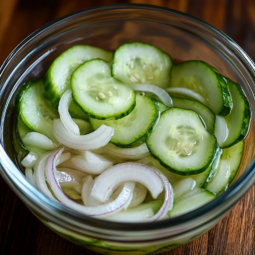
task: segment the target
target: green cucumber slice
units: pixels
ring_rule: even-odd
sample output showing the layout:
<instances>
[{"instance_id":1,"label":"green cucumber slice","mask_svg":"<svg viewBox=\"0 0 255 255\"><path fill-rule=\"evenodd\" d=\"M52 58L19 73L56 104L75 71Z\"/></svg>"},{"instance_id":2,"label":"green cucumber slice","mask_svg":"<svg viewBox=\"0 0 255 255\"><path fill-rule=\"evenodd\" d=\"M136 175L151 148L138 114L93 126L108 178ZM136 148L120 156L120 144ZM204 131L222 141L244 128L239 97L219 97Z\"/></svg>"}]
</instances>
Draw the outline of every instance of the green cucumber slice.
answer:
<instances>
[{"instance_id":1,"label":"green cucumber slice","mask_svg":"<svg viewBox=\"0 0 255 255\"><path fill-rule=\"evenodd\" d=\"M131 208L129 208L126 210L121 211L116 214L110 216L105 219L108 220L123 222L137 222L149 219L148 214L153 214L150 216L152 216L158 212L158 211L161 207L163 203L163 201L161 200L155 200L157 201L146 202L148 203L143 203Z\"/></svg>"},{"instance_id":2,"label":"green cucumber slice","mask_svg":"<svg viewBox=\"0 0 255 255\"><path fill-rule=\"evenodd\" d=\"M77 119L73 118L73 120L78 126L80 131L80 135L84 135L92 132L93 130L90 123L86 121L79 119Z\"/></svg>"},{"instance_id":3,"label":"green cucumber slice","mask_svg":"<svg viewBox=\"0 0 255 255\"><path fill-rule=\"evenodd\" d=\"M146 140L158 118L159 111L157 106L151 98L137 94L136 97L136 106L134 110L127 116L121 119L117 120L99 120L90 118L90 122L94 131L98 128L103 124L114 128L114 134L111 139L110 142L120 147L130 147L135 145L145 140Z\"/></svg>"},{"instance_id":4,"label":"green cucumber slice","mask_svg":"<svg viewBox=\"0 0 255 255\"><path fill-rule=\"evenodd\" d=\"M210 172L211 172L212 164L212 162L207 169L203 172L199 174L195 175L193 175L191 176L194 181L196 181L196 187L200 187L201 188L203 187L207 179Z\"/></svg>"},{"instance_id":5,"label":"green cucumber slice","mask_svg":"<svg viewBox=\"0 0 255 255\"><path fill-rule=\"evenodd\" d=\"M173 208L173 210L168 212L168 216L171 217L179 216L179 215L187 213L196 209L206 204L215 198L214 194L205 190L201 188L196 188L190 192L187 193L179 198L175 200Z\"/></svg>"},{"instance_id":6,"label":"green cucumber slice","mask_svg":"<svg viewBox=\"0 0 255 255\"><path fill-rule=\"evenodd\" d=\"M107 62L99 59L95 59L86 62L78 67L73 74L71 78L71 86L73 94L73 98L83 111L90 117L98 119L107 119L112 118L117 119L122 118L130 113L135 108L135 99L136 95L133 89L128 85L122 83L112 78L109 65Z\"/></svg>"},{"instance_id":7,"label":"green cucumber slice","mask_svg":"<svg viewBox=\"0 0 255 255\"><path fill-rule=\"evenodd\" d=\"M171 82L170 87L180 87L190 89L199 94L206 100L208 106L214 113L218 115L225 116L229 114L231 110L232 106L232 101L231 97L225 78L219 73L214 71L214 68L202 61L194 61L187 61L174 66L171 73Z\"/></svg>"},{"instance_id":8,"label":"green cucumber slice","mask_svg":"<svg viewBox=\"0 0 255 255\"><path fill-rule=\"evenodd\" d=\"M195 111L177 108L170 108L162 113L160 119L147 140L147 145L153 156L160 160L161 164L173 172L182 175L192 175L200 173L206 170L214 158L215 151L217 148L216 140L215 136L207 132L199 116L194 112Z\"/></svg>"},{"instance_id":9,"label":"green cucumber slice","mask_svg":"<svg viewBox=\"0 0 255 255\"><path fill-rule=\"evenodd\" d=\"M113 77L122 81L129 84L140 83L147 84L151 83L160 87L165 88L169 86L170 80L170 73L172 66L172 60L170 55L158 48L152 45L146 43L138 42L133 42L124 44L117 48L114 54L112 66L112 73Z\"/></svg>"},{"instance_id":10,"label":"green cucumber slice","mask_svg":"<svg viewBox=\"0 0 255 255\"><path fill-rule=\"evenodd\" d=\"M213 134L215 122L215 114L206 106L196 101L185 99L178 98L172 97L174 107L178 107L180 108L193 110L198 114L199 114L202 120L205 125L207 131Z\"/></svg>"},{"instance_id":11,"label":"green cucumber slice","mask_svg":"<svg viewBox=\"0 0 255 255\"><path fill-rule=\"evenodd\" d=\"M69 48L58 56L53 62L47 71L43 79L46 97L49 99L53 107L57 108L61 97L68 88L69 90L71 85L70 82L71 76L74 70L80 65L86 61L97 58L99 58L109 62L111 62L112 58L112 52L107 51L103 49L88 45L76 45ZM83 116L78 116L74 116L80 118ZM75 108L75 104L73 107Z\"/></svg>"},{"instance_id":12,"label":"green cucumber slice","mask_svg":"<svg viewBox=\"0 0 255 255\"><path fill-rule=\"evenodd\" d=\"M74 118L80 119L88 121L89 119L89 117L81 110L79 106L77 106L73 100L72 98L70 105L69 106L68 112L69 111L71 117Z\"/></svg>"},{"instance_id":13,"label":"green cucumber slice","mask_svg":"<svg viewBox=\"0 0 255 255\"><path fill-rule=\"evenodd\" d=\"M249 103L240 85L228 79L227 80L227 81L231 94L233 101L233 107L229 115L225 117L226 124L227 124L228 131L228 135L227 139L219 146L224 148L229 147L238 142L244 139L249 129L251 117L251 111L249 105Z\"/></svg>"},{"instance_id":14,"label":"green cucumber slice","mask_svg":"<svg viewBox=\"0 0 255 255\"><path fill-rule=\"evenodd\" d=\"M212 168L212 172L209 175L209 179L204 187L209 191L215 194L216 195L226 190L236 175L240 166L244 150L244 142L243 140L238 143L234 145L231 147L224 149L222 149L222 153L219 154L217 164Z\"/></svg>"},{"instance_id":15,"label":"green cucumber slice","mask_svg":"<svg viewBox=\"0 0 255 255\"><path fill-rule=\"evenodd\" d=\"M159 108L159 112L161 113L166 110L170 108L169 107L162 103L154 99L154 101L158 107Z\"/></svg>"},{"instance_id":16,"label":"green cucumber slice","mask_svg":"<svg viewBox=\"0 0 255 255\"><path fill-rule=\"evenodd\" d=\"M43 91L43 84L41 80L35 81L30 81L24 84L17 97L16 104L18 111L18 116L23 123L27 126L27 128L33 131L41 133L53 140L55 140L52 127L53 121L54 119L59 117L57 110L53 108L49 102L45 99Z\"/></svg>"}]
</instances>

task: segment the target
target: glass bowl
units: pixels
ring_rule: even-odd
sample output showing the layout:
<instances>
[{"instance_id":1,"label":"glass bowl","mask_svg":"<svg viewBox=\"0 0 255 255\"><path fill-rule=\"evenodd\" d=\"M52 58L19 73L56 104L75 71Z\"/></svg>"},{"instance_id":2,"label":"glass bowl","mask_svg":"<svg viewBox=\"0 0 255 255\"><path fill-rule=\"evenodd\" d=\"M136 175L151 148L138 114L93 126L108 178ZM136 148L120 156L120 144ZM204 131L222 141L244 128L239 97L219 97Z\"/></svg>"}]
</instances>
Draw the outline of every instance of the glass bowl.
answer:
<instances>
[{"instance_id":1,"label":"glass bowl","mask_svg":"<svg viewBox=\"0 0 255 255\"><path fill-rule=\"evenodd\" d=\"M253 114L255 110L254 63L238 45L222 32L202 21L188 15L175 11L154 6L128 4L130 5L115 5L98 7L78 12L64 17L50 23L33 33L15 48L0 68L0 115L1 119L0 134L0 152L1 174L7 183L38 219L61 236L77 244L98 252L110 254L150 254L163 252L175 248L192 240L206 232L219 222L248 190L255 180L254 159L254 115L245 145L245 152L238 175L228 189L214 200L202 207L189 213L163 221L148 223L116 223L89 217L81 214L49 199L30 184L22 173L18 159L19 155L15 154L14 124L16 119L14 103L17 92L23 83L28 80L42 78L46 70L55 57L72 45L79 44L89 44L114 51L119 45L127 42L140 41L152 44L169 53L174 58L174 63L194 59L205 61L217 69L225 76L236 81L241 85L247 96Z\"/></svg>"}]
</instances>

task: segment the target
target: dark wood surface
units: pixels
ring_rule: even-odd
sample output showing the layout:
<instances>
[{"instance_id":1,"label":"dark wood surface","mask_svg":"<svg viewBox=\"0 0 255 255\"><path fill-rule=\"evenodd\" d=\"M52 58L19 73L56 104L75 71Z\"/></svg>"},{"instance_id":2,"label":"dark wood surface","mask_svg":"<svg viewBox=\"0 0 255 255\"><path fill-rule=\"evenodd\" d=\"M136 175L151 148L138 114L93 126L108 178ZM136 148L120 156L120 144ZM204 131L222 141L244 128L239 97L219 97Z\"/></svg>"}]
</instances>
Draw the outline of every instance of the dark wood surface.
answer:
<instances>
[{"instance_id":1,"label":"dark wood surface","mask_svg":"<svg viewBox=\"0 0 255 255\"><path fill-rule=\"evenodd\" d=\"M56 235L35 218L0 177L0 254L46 254L63 255L86 254L97 254L73 244ZM50 21L72 12L94 6L116 3L121 1L113 0L33 0L0 0L0 65L15 46L36 29ZM213 25L223 31L235 40L248 54L255 61L255 0L154 0L129 0L120 2L144 3L163 6L185 12L197 17ZM255 201L254 197L255 185L250 190L223 220L215 227L207 233L186 245L169 252L163 253L171 255L192 254L196 255L213 254L218 255L233 254L248 255L255 254L255 226L254 217Z\"/></svg>"}]
</instances>

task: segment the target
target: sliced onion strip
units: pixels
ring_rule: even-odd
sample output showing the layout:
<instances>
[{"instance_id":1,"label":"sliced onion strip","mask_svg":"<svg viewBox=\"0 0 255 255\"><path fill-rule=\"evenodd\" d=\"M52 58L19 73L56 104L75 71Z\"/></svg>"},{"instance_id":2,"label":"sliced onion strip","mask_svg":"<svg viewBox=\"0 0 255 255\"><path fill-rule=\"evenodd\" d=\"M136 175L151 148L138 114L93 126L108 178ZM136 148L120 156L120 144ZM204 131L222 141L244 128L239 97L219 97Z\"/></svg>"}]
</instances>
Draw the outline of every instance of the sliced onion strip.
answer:
<instances>
[{"instance_id":1,"label":"sliced onion strip","mask_svg":"<svg viewBox=\"0 0 255 255\"><path fill-rule=\"evenodd\" d=\"M173 206L174 193L173 190L172 186L169 182L168 180L162 173L158 172L164 184L165 196L164 201L162 206L156 214L151 218L147 221L156 221L160 219L163 219L167 214L169 210L172 210Z\"/></svg>"},{"instance_id":2,"label":"sliced onion strip","mask_svg":"<svg viewBox=\"0 0 255 255\"><path fill-rule=\"evenodd\" d=\"M135 89L133 90L139 91L150 92L154 94L159 97L159 98L162 102L164 104L167 106L171 107L173 106L173 102L172 99L168 93L163 89L157 86L149 84L135 84L131 86Z\"/></svg>"},{"instance_id":3,"label":"sliced onion strip","mask_svg":"<svg viewBox=\"0 0 255 255\"><path fill-rule=\"evenodd\" d=\"M37 153L31 151L21 162L22 166L26 167L27 168L32 168L35 164L38 158L38 157Z\"/></svg>"},{"instance_id":4,"label":"sliced onion strip","mask_svg":"<svg viewBox=\"0 0 255 255\"><path fill-rule=\"evenodd\" d=\"M96 180L92 188L91 195L96 199L102 202L104 202L109 198L112 193L114 188L118 186L121 182L132 181L138 182L146 186L151 193L153 198L157 198L157 197L163 190L163 185L162 180L158 173L151 168L141 164L135 163L122 163L109 168L100 175Z\"/></svg>"},{"instance_id":5,"label":"sliced onion strip","mask_svg":"<svg viewBox=\"0 0 255 255\"><path fill-rule=\"evenodd\" d=\"M176 199L186 193L192 190L193 190L196 185L196 181L194 180L190 177L186 178L180 181L173 185L174 195L175 199Z\"/></svg>"},{"instance_id":6,"label":"sliced onion strip","mask_svg":"<svg viewBox=\"0 0 255 255\"><path fill-rule=\"evenodd\" d=\"M76 167L89 174L91 174L95 175L100 174L108 168L112 166L113 164L113 162L108 160L104 157L100 155L97 155L89 151L86 151L85 154L85 159L80 156L75 156L71 158L71 160Z\"/></svg>"},{"instance_id":7,"label":"sliced onion strip","mask_svg":"<svg viewBox=\"0 0 255 255\"><path fill-rule=\"evenodd\" d=\"M23 140L24 144L27 146L31 146L47 150L51 150L55 149L57 145L50 139L46 136L40 133L36 132L31 132L27 133Z\"/></svg>"},{"instance_id":8,"label":"sliced onion strip","mask_svg":"<svg viewBox=\"0 0 255 255\"><path fill-rule=\"evenodd\" d=\"M54 200L56 200L55 199L48 188L47 183L46 185L45 172L46 162L50 154L51 153L47 153L39 160L35 167L35 176L37 187L47 196Z\"/></svg>"},{"instance_id":9,"label":"sliced onion strip","mask_svg":"<svg viewBox=\"0 0 255 255\"><path fill-rule=\"evenodd\" d=\"M225 118L221 116L216 115L215 124L214 135L216 136L217 140L217 141L220 147L224 142L225 142L228 137L229 133L229 131Z\"/></svg>"},{"instance_id":10,"label":"sliced onion strip","mask_svg":"<svg viewBox=\"0 0 255 255\"><path fill-rule=\"evenodd\" d=\"M78 126L72 119L69 113L68 109L72 99L72 93L71 89L68 89L62 96L59 102L58 110L60 117L61 120L64 126L67 130L75 135L80 135L80 131Z\"/></svg>"},{"instance_id":11,"label":"sliced onion strip","mask_svg":"<svg viewBox=\"0 0 255 255\"><path fill-rule=\"evenodd\" d=\"M47 177L49 184L55 195L59 200L61 202L65 205L73 209L91 216L96 216L105 217L112 214L116 213L120 210L122 210L126 203L130 201L132 198L133 191L135 186L135 182L126 182L119 196L112 202L98 206L94 207L90 207L81 205L73 201L67 197L61 188L55 176L56 166L57 159L58 159L63 151L63 147L54 151L49 157L47 163Z\"/></svg>"},{"instance_id":12,"label":"sliced onion strip","mask_svg":"<svg viewBox=\"0 0 255 255\"><path fill-rule=\"evenodd\" d=\"M78 150L88 150L97 149L106 145L110 140L113 134L114 130L114 128L103 125L102 125L95 131L91 133L85 135L81 135L79 136L74 134L67 131L63 125L60 119L55 119L53 122L53 127L54 133L58 141L64 145L70 148L72 148Z\"/></svg>"},{"instance_id":13,"label":"sliced onion strip","mask_svg":"<svg viewBox=\"0 0 255 255\"><path fill-rule=\"evenodd\" d=\"M31 168L26 168L25 170L25 174L26 178L32 185L36 187L37 186L36 183L33 171Z\"/></svg>"},{"instance_id":14,"label":"sliced onion strip","mask_svg":"<svg viewBox=\"0 0 255 255\"><path fill-rule=\"evenodd\" d=\"M207 103L205 99L199 94L189 89L180 87L172 87L174 88L170 87L172 88L167 88L166 91L170 93L171 95L171 93L176 94L174 93L178 94L181 94L189 97L206 105L207 105Z\"/></svg>"},{"instance_id":15,"label":"sliced onion strip","mask_svg":"<svg viewBox=\"0 0 255 255\"><path fill-rule=\"evenodd\" d=\"M94 181L91 175L88 175L88 176L84 178L84 182L83 184L82 191L81 196L82 194L82 200L84 204L84 205L89 206L97 206L102 204L102 203L93 198L90 194L92 186L94 182Z\"/></svg>"},{"instance_id":16,"label":"sliced onion strip","mask_svg":"<svg viewBox=\"0 0 255 255\"><path fill-rule=\"evenodd\" d=\"M133 197L130 203L129 208L135 207L136 206L142 203L146 197L147 193L147 191L146 187L139 183L136 183L136 185L133 193Z\"/></svg>"},{"instance_id":17,"label":"sliced onion strip","mask_svg":"<svg viewBox=\"0 0 255 255\"><path fill-rule=\"evenodd\" d=\"M59 165L70 159L71 155L71 153L69 152L65 152L62 154L61 155L57 161L57 163L55 164Z\"/></svg>"}]
</instances>

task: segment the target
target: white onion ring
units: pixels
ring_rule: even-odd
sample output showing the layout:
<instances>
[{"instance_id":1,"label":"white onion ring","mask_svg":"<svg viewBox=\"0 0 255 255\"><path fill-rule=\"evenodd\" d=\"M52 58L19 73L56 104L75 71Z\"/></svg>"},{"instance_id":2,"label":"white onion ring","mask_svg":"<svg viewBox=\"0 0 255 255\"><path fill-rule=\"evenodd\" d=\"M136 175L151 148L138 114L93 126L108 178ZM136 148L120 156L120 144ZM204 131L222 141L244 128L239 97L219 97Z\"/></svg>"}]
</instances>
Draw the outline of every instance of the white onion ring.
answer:
<instances>
[{"instance_id":1,"label":"white onion ring","mask_svg":"<svg viewBox=\"0 0 255 255\"><path fill-rule=\"evenodd\" d=\"M71 154L69 151L67 152L62 153L57 162L56 165L59 165L66 161L70 159L71 155Z\"/></svg>"},{"instance_id":2,"label":"white onion ring","mask_svg":"<svg viewBox=\"0 0 255 255\"><path fill-rule=\"evenodd\" d=\"M25 168L30 168L34 166L38 158L38 157L37 153L31 151L21 162L22 166L27 167Z\"/></svg>"},{"instance_id":3,"label":"white onion ring","mask_svg":"<svg viewBox=\"0 0 255 255\"><path fill-rule=\"evenodd\" d=\"M114 156L124 159L134 159L134 160L143 158L150 155L150 153L148 149L146 144L144 143L136 147L132 148L120 148L114 145L109 143L104 147L104 151L108 154Z\"/></svg>"},{"instance_id":4,"label":"white onion ring","mask_svg":"<svg viewBox=\"0 0 255 255\"><path fill-rule=\"evenodd\" d=\"M24 144L27 146L31 146L47 150L52 150L56 148L57 146L53 141L46 136L40 133L36 132L31 132L27 133L23 140Z\"/></svg>"},{"instance_id":5,"label":"white onion ring","mask_svg":"<svg viewBox=\"0 0 255 255\"><path fill-rule=\"evenodd\" d=\"M88 175L88 176L84 178L84 181L81 194L82 196L82 200L84 204L84 205L89 206L97 206L102 204L102 203L93 198L90 194L92 186L94 182L94 181L91 175Z\"/></svg>"},{"instance_id":6,"label":"white onion ring","mask_svg":"<svg viewBox=\"0 0 255 255\"><path fill-rule=\"evenodd\" d=\"M224 117L216 115L215 124L214 135L216 136L217 140L217 141L219 145L220 146L225 142L228 137L229 133L229 130L226 122Z\"/></svg>"},{"instance_id":7,"label":"white onion ring","mask_svg":"<svg viewBox=\"0 0 255 255\"><path fill-rule=\"evenodd\" d=\"M173 102L172 99L168 93L163 89L157 86L149 84L135 84L131 86L135 89L133 90L139 91L150 92L158 96L162 102L164 104L169 107L171 107L173 106Z\"/></svg>"},{"instance_id":8,"label":"white onion ring","mask_svg":"<svg viewBox=\"0 0 255 255\"><path fill-rule=\"evenodd\" d=\"M208 105L207 101L199 94L195 92L192 90L186 88L178 87L172 87L174 88L170 87L172 88L168 88L165 90L171 94L172 93L176 93L185 95L190 97L195 100L200 102L206 105Z\"/></svg>"},{"instance_id":9,"label":"white onion ring","mask_svg":"<svg viewBox=\"0 0 255 255\"><path fill-rule=\"evenodd\" d=\"M78 169L71 167L64 166L60 165L62 166L57 166L57 170L59 171L68 173L70 175L74 176L74 178L78 179L82 179L88 175L84 172Z\"/></svg>"},{"instance_id":10,"label":"white onion ring","mask_svg":"<svg viewBox=\"0 0 255 255\"><path fill-rule=\"evenodd\" d=\"M62 96L59 102L58 110L60 117L61 120L64 126L67 130L75 135L80 135L80 131L78 126L72 119L69 113L68 109L72 99L72 93L71 89L68 89Z\"/></svg>"},{"instance_id":11,"label":"white onion ring","mask_svg":"<svg viewBox=\"0 0 255 255\"><path fill-rule=\"evenodd\" d=\"M42 191L46 196L50 197L50 198L55 200L55 199L48 188L47 183L46 185L45 172L46 162L50 154L49 152L42 157L41 158L37 164L36 163L35 170L35 176L36 182L38 189Z\"/></svg>"},{"instance_id":12,"label":"white onion ring","mask_svg":"<svg viewBox=\"0 0 255 255\"><path fill-rule=\"evenodd\" d=\"M58 141L64 145L70 148L72 148L78 150L88 150L97 149L106 145L110 140L113 134L114 130L114 128L103 125L101 125L98 129L91 133L84 135L77 136L67 131L63 125L60 119L55 119L53 122L53 127L54 133Z\"/></svg>"},{"instance_id":13,"label":"white onion ring","mask_svg":"<svg viewBox=\"0 0 255 255\"><path fill-rule=\"evenodd\" d=\"M136 185L133 193L133 197L130 203L129 208L135 207L136 206L142 203L146 197L147 193L147 191L146 187L139 183L136 183Z\"/></svg>"},{"instance_id":14,"label":"white onion ring","mask_svg":"<svg viewBox=\"0 0 255 255\"><path fill-rule=\"evenodd\" d=\"M191 191L192 190L193 190L196 185L196 181L194 180L190 177L186 178L180 181L173 185L174 195L175 199L176 199L181 196L187 192Z\"/></svg>"},{"instance_id":15,"label":"white onion ring","mask_svg":"<svg viewBox=\"0 0 255 255\"><path fill-rule=\"evenodd\" d=\"M153 198L157 198L157 197L163 190L163 186L162 179L157 172L150 168L144 165L136 163L123 163L111 167L102 173L96 180L92 188L91 195L96 199L102 202L104 202L109 198L112 193L113 189L121 183L128 181L133 181L138 182L146 186L151 193Z\"/></svg>"},{"instance_id":16,"label":"white onion ring","mask_svg":"<svg viewBox=\"0 0 255 255\"><path fill-rule=\"evenodd\" d=\"M59 184L56 179L55 174L56 169L55 165L57 160L63 151L63 147L54 151L49 157L47 163L47 172L46 170L48 182L55 195L59 200L61 202L65 205L71 208L80 212L91 216L95 216L106 217L113 214L119 212L117 211L122 210L126 203L130 201L132 198L133 191L135 184L134 182L126 182L119 196L113 202L95 207L90 207L84 206L74 202L65 195Z\"/></svg>"},{"instance_id":17,"label":"white onion ring","mask_svg":"<svg viewBox=\"0 0 255 255\"><path fill-rule=\"evenodd\" d=\"M25 174L26 178L33 186L37 187L33 171L31 168L26 168L25 170Z\"/></svg>"},{"instance_id":18,"label":"white onion ring","mask_svg":"<svg viewBox=\"0 0 255 255\"><path fill-rule=\"evenodd\" d=\"M113 162L108 160L102 156L101 155L97 155L89 151L86 151L85 154L85 159L80 156L75 156L71 158L71 160L77 168L85 172L86 173L94 175L100 174L108 168L112 166L113 164Z\"/></svg>"},{"instance_id":19,"label":"white onion ring","mask_svg":"<svg viewBox=\"0 0 255 255\"><path fill-rule=\"evenodd\" d=\"M164 184L165 194L165 196L164 201L162 206L156 214L151 218L147 221L156 221L160 219L163 219L167 214L169 210L172 210L173 206L174 194L172 186L169 182L168 180L162 173L158 172Z\"/></svg>"}]
</instances>

